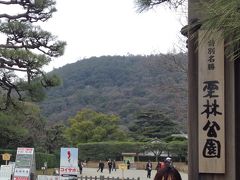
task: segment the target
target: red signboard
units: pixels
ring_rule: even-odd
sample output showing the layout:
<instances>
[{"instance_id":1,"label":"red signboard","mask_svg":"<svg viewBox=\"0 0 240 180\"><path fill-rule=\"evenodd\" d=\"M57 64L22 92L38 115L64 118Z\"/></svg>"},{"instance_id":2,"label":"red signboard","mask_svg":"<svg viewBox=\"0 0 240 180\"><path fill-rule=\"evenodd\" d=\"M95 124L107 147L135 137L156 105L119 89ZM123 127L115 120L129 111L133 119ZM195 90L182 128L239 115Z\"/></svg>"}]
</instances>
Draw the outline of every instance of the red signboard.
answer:
<instances>
[{"instance_id":1,"label":"red signboard","mask_svg":"<svg viewBox=\"0 0 240 180\"><path fill-rule=\"evenodd\" d=\"M21 148L21 147L17 149L17 154L33 154L34 148Z\"/></svg>"},{"instance_id":2,"label":"red signboard","mask_svg":"<svg viewBox=\"0 0 240 180\"><path fill-rule=\"evenodd\" d=\"M14 180L29 180L29 178L27 177L14 177Z\"/></svg>"},{"instance_id":3,"label":"red signboard","mask_svg":"<svg viewBox=\"0 0 240 180\"><path fill-rule=\"evenodd\" d=\"M72 173L77 173L79 171L78 168L73 168L75 167L71 168L66 168L62 167L60 168L60 172L61 174Z\"/></svg>"}]
</instances>

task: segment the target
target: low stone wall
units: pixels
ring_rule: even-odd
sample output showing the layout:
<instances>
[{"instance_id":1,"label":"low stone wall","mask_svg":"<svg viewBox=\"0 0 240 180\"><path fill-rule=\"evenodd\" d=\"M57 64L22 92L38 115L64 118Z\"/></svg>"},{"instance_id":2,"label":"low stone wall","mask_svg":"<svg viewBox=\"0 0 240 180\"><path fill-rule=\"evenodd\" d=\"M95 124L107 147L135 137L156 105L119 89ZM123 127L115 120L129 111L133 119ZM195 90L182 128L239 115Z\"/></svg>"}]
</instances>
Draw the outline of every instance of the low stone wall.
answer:
<instances>
[{"instance_id":1,"label":"low stone wall","mask_svg":"<svg viewBox=\"0 0 240 180\"><path fill-rule=\"evenodd\" d=\"M188 167L186 163L182 162L174 162L173 164L175 168L179 170L179 171L187 173L188 171ZM141 170L145 169L146 165L147 162L135 162L133 165L132 163L130 169L137 169ZM91 168L98 168L98 163L100 162L92 161L88 161L86 165L86 167ZM118 168L118 164L122 164L124 162L122 161L116 161L116 168ZM155 169L157 165L157 162L152 162L153 166L153 169ZM104 162L105 166L106 169L107 166L107 162Z\"/></svg>"},{"instance_id":2,"label":"low stone wall","mask_svg":"<svg viewBox=\"0 0 240 180\"><path fill-rule=\"evenodd\" d=\"M184 162L185 163L181 162L175 162L173 163L174 167L177 167L175 168L182 172L188 173L188 165Z\"/></svg>"}]
</instances>

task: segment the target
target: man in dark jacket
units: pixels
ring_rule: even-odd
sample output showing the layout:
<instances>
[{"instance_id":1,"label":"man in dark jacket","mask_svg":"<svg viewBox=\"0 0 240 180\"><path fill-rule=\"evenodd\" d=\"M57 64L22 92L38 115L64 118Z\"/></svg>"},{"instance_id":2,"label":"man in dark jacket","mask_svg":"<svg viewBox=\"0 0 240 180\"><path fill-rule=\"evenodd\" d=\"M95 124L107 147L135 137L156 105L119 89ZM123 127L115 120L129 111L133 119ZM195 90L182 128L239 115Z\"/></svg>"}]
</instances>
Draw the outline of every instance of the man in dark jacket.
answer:
<instances>
[{"instance_id":1,"label":"man in dark jacket","mask_svg":"<svg viewBox=\"0 0 240 180\"><path fill-rule=\"evenodd\" d=\"M104 161L103 163L100 159L98 168L97 173L100 169L101 174L103 172L104 166Z\"/></svg>"},{"instance_id":2,"label":"man in dark jacket","mask_svg":"<svg viewBox=\"0 0 240 180\"><path fill-rule=\"evenodd\" d=\"M111 173L112 169L112 162L110 158L108 162L109 173Z\"/></svg>"},{"instance_id":3,"label":"man in dark jacket","mask_svg":"<svg viewBox=\"0 0 240 180\"><path fill-rule=\"evenodd\" d=\"M152 164L150 160L149 160L146 165L147 174L147 178L151 178Z\"/></svg>"}]
</instances>

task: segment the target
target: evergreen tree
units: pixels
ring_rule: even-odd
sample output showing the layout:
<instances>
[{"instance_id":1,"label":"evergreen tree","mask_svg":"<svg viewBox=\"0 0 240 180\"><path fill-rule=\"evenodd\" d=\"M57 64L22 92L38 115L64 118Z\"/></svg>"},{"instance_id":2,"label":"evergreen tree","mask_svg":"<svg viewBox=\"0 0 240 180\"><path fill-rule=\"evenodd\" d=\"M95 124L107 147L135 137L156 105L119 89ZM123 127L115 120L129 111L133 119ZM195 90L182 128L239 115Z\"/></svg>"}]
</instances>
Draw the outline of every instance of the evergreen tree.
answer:
<instances>
[{"instance_id":1,"label":"evergreen tree","mask_svg":"<svg viewBox=\"0 0 240 180\"><path fill-rule=\"evenodd\" d=\"M174 133L178 133L177 127L176 123L172 121L164 114L155 110L150 110L148 111L142 112L138 114L137 119L131 127L129 128L133 137L138 140L145 141L149 139L153 139L157 138L160 139L168 136Z\"/></svg>"},{"instance_id":2,"label":"evergreen tree","mask_svg":"<svg viewBox=\"0 0 240 180\"><path fill-rule=\"evenodd\" d=\"M228 59L235 60L239 58L240 57L240 53L239 49L240 45L239 37L237 36L240 36L240 24L239 20L240 16L239 11L239 1L233 0L226 1L222 0L219 0L215 1L203 2L197 5L199 5L200 6L196 6L196 10L200 12L204 9L205 18L200 22L195 22L201 24L201 28L205 30L206 30L206 37L210 34L215 34L216 31L221 31L225 41L225 54Z\"/></svg>"},{"instance_id":3,"label":"evergreen tree","mask_svg":"<svg viewBox=\"0 0 240 180\"><path fill-rule=\"evenodd\" d=\"M150 9L157 5L159 5L165 3L166 3L172 7L176 8L184 3L187 0L135 0L136 4L138 8L138 11L142 12L142 11Z\"/></svg>"},{"instance_id":4,"label":"evergreen tree","mask_svg":"<svg viewBox=\"0 0 240 180\"><path fill-rule=\"evenodd\" d=\"M25 147L23 146L30 147L34 147L38 149L44 145L43 143L44 139L45 129L45 122L43 118L41 117L40 113L40 109L35 105L31 103L23 103L23 107L20 109L16 109L9 107L8 110L0 112L0 130L1 128L0 135L0 147L5 148L10 148Z\"/></svg>"},{"instance_id":5,"label":"evergreen tree","mask_svg":"<svg viewBox=\"0 0 240 180\"><path fill-rule=\"evenodd\" d=\"M55 3L53 0L37 0L33 1L27 0L0 0L1 11L0 18L0 30L2 37L0 41L0 93L1 97L0 108L5 109L11 104L16 105L15 99L24 100L28 97L33 97L30 99L35 101L43 98L39 94L43 95L41 87L47 87L59 84L59 80L56 76L48 77L43 72L42 67L50 62L52 57L57 57L62 55L66 44L65 42L56 40L56 37L49 32L42 30L41 27L36 25L36 22L45 21L52 17L52 13L56 12ZM19 72L26 74L26 79L22 80L19 76ZM14 14L8 12L8 9L13 7L16 9ZM6 8L7 13L3 13Z\"/></svg>"}]
</instances>

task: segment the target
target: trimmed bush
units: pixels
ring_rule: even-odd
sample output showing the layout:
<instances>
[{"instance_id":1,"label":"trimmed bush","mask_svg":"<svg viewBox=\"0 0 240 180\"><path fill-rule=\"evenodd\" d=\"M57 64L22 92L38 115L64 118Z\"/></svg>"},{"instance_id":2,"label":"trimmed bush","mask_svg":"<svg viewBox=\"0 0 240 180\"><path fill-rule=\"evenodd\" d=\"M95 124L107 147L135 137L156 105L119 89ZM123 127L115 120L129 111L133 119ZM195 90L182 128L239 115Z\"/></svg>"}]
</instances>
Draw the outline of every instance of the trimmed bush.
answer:
<instances>
[{"instance_id":1,"label":"trimmed bush","mask_svg":"<svg viewBox=\"0 0 240 180\"><path fill-rule=\"evenodd\" d=\"M84 160L105 160L109 158L118 160L122 157L122 153L136 153L143 152L144 143L136 142L94 142L92 143L82 143L78 145L79 151L79 159Z\"/></svg>"}]
</instances>

